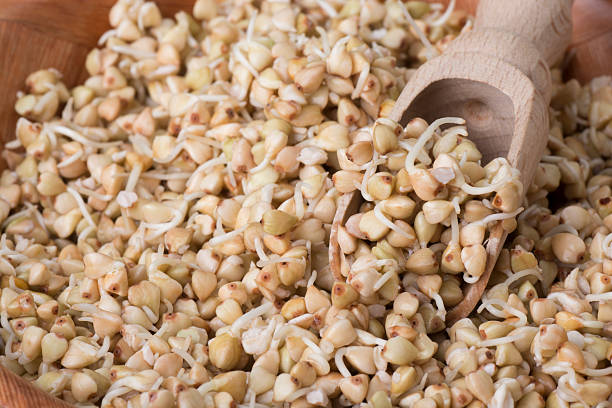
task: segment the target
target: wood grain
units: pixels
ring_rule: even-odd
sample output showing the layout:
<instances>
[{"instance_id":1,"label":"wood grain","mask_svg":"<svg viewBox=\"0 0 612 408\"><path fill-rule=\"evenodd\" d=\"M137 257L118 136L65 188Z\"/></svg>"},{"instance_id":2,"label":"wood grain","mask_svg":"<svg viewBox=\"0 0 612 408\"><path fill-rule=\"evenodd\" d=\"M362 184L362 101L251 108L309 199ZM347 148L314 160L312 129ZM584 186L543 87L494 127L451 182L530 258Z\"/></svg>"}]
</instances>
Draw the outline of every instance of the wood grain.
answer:
<instances>
[{"instance_id":1,"label":"wood grain","mask_svg":"<svg viewBox=\"0 0 612 408\"><path fill-rule=\"evenodd\" d=\"M594 77L604 75L612 75L612 0L576 0L573 9L573 31L569 54L570 58L565 73L566 80L574 77L584 84Z\"/></svg>"},{"instance_id":2,"label":"wood grain","mask_svg":"<svg viewBox=\"0 0 612 408\"><path fill-rule=\"evenodd\" d=\"M571 0L515 0L510 3L503 0L481 0L478 7L473 30L459 38L449 46L444 56L433 59L424 64L410 80L397 101L391 115L392 119L405 122L416 115L431 121L444 116L454 115L466 118L471 140L476 143L486 160L507 156L510 162L521 171L523 184L529 185L547 141L548 127L547 106L549 102L551 85L547 65L556 62L571 41ZM545 103L543 114L539 97ZM509 124L509 118L513 119L513 124ZM444 88L439 84L444 80Z\"/></svg>"},{"instance_id":3,"label":"wood grain","mask_svg":"<svg viewBox=\"0 0 612 408\"><path fill-rule=\"evenodd\" d=\"M4 55L0 62L0 86L4 94L0 116L0 134L2 143L15 138L15 126L17 115L13 108L17 92L22 89L25 80L28 74L44 67L53 67L61 71L67 83L74 84L80 79L84 79L82 65L89 50L86 46L72 43L65 40L48 35L29 26L19 23L5 21L0 24L0 42L3 46Z\"/></svg>"},{"instance_id":4,"label":"wood grain","mask_svg":"<svg viewBox=\"0 0 612 408\"><path fill-rule=\"evenodd\" d=\"M38 388L33 384L26 381L0 365L0 408L74 408L72 405L53 397Z\"/></svg>"}]
</instances>

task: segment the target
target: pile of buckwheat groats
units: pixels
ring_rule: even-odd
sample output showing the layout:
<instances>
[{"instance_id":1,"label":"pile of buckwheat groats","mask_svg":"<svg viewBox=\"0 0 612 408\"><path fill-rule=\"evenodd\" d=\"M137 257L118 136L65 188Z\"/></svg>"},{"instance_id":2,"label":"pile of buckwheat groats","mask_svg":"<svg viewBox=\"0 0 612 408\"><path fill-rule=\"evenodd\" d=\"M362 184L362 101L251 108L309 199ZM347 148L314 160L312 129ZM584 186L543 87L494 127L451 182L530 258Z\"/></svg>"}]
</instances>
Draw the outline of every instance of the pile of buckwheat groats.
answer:
<instances>
[{"instance_id":1,"label":"pile of buckwheat groats","mask_svg":"<svg viewBox=\"0 0 612 408\"><path fill-rule=\"evenodd\" d=\"M124 408L365 406L373 408L581 407L606 406L612 387L612 78L600 78L583 87L574 80L564 83L555 69L549 145L523 203L519 174L501 157L485 165L461 118L442 118L430 124L417 118L403 127L386 118L414 68L439 53L472 22L464 13L419 1L363 0L236 1L196 0L192 16L184 12L163 19L154 2L119 0L110 13L111 28L85 61L90 78L70 91L52 68L30 74L14 108L20 113L15 140L7 143L2 155L8 167L0 177L1 365L74 405ZM498 224L511 234L477 312L447 328L444 323L446 310L460 302L464 283L477 282L485 267L487 234ZM334 277L328 266L329 232L339 196L358 190L365 203L337 234L343 257L341 277Z\"/></svg>"}]
</instances>

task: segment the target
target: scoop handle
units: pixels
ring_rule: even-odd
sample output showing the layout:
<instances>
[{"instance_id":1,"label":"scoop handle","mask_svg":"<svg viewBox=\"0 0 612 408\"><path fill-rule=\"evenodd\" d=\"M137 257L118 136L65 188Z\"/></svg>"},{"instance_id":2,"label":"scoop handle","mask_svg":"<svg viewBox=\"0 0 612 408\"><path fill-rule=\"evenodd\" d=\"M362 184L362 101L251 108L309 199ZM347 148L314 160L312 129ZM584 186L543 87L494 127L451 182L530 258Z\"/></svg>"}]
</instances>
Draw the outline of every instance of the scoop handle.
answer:
<instances>
[{"instance_id":1,"label":"scoop handle","mask_svg":"<svg viewBox=\"0 0 612 408\"><path fill-rule=\"evenodd\" d=\"M560 60L564 52L570 43L572 31L571 12L573 0L480 0L477 10L474 26L474 30L487 29L495 29L510 32L527 40L536 47L542 57L549 65L553 65Z\"/></svg>"},{"instance_id":2,"label":"scoop handle","mask_svg":"<svg viewBox=\"0 0 612 408\"><path fill-rule=\"evenodd\" d=\"M551 90L549 66L559 61L570 43L572 31L571 12L573 0L480 0L477 10L473 29L460 36L448 48L447 53L472 53L485 54L502 60L518 68L530 78L545 101L549 101Z\"/></svg>"}]
</instances>

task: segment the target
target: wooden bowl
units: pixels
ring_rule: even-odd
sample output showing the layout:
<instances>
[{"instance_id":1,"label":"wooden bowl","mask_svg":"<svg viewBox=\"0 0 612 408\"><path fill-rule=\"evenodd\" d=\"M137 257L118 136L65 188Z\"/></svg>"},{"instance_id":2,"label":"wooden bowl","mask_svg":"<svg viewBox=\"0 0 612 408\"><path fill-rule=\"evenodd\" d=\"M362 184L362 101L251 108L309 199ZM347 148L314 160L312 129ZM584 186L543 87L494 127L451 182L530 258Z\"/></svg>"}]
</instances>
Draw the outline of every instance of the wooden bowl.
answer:
<instances>
[{"instance_id":1,"label":"wooden bowl","mask_svg":"<svg viewBox=\"0 0 612 408\"><path fill-rule=\"evenodd\" d=\"M101 34L110 28L108 24L108 13L115 0L0 0L0 44L4 44L0 59L0 87L4 95L0 103L0 143L15 139L15 125L17 117L13 108L17 91L23 88L24 81L28 74L38 69L52 67L62 72L65 84L72 86L86 78L84 63L86 55L96 43ZM566 75L577 78L583 83L596 76L606 74L612 76L612 0L575 0L573 16L574 20L574 33ZM70 407L71 405L49 396L19 377L0 366L0 407L6 408L57 407ZM191 10L194 0L156 0L163 14L168 17L180 10ZM457 0L457 7L473 13L478 0Z\"/></svg>"}]
</instances>

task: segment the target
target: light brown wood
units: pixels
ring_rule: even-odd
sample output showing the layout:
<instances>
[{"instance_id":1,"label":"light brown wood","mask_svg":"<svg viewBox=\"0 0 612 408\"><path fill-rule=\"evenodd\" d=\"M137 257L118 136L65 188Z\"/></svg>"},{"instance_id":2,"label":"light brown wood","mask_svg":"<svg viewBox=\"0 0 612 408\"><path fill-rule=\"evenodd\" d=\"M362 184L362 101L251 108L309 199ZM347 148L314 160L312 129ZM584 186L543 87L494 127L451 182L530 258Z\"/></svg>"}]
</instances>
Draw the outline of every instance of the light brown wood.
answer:
<instances>
[{"instance_id":1,"label":"light brown wood","mask_svg":"<svg viewBox=\"0 0 612 408\"><path fill-rule=\"evenodd\" d=\"M575 0L572 16L573 20L573 32L567 69L565 70L566 78L575 78L584 83L597 76L604 75L612 75L612 0Z\"/></svg>"},{"instance_id":2,"label":"light brown wood","mask_svg":"<svg viewBox=\"0 0 612 408\"><path fill-rule=\"evenodd\" d=\"M477 144L486 159L507 155L510 162L522 171L524 185L530 182L546 142L548 130L547 107L550 97L550 76L547 65L558 61L571 40L571 0L516 0L512 2L501 0L482 0L479 4L473 30L463 35L450 45L445 55L434 59L423 65L411 79L398 99L391 115L392 119L405 122L412 117L421 116L430 121L442 116L459 115L466 119L470 136ZM542 102L546 105L542 116L541 106ZM529 123L538 127L524 126ZM484 65L489 61L494 65ZM525 146L530 148L521 152Z\"/></svg>"},{"instance_id":3,"label":"light brown wood","mask_svg":"<svg viewBox=\"0 0 612 408\"><path fill-rule=\"evenodd\" d=\"M74 406L51 396L35 386L34 384L28 382L0 365L0 408L72 408Z\"/></svg>"}]
</instances>

